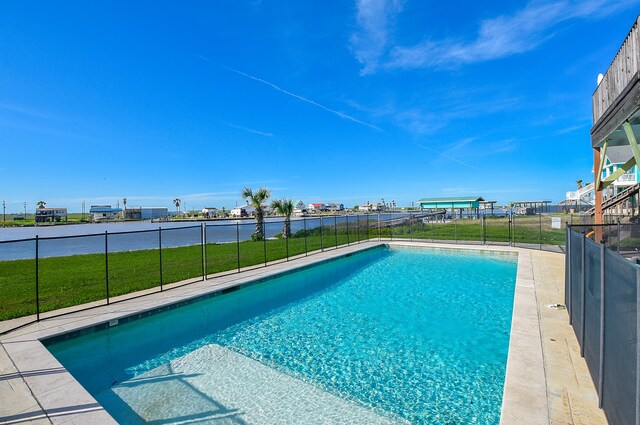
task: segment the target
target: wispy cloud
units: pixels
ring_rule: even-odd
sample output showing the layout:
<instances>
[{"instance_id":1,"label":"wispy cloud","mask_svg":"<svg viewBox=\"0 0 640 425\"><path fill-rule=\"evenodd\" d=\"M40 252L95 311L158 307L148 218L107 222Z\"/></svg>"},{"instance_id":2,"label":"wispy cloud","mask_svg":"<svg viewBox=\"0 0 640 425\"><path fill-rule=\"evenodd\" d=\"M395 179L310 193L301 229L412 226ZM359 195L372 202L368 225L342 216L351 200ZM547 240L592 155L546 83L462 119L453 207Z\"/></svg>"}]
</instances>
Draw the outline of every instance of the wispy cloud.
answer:
<instances>
[{"instance_id":1,"label":"wispy cloud","mask_svg":"<svg viewBox=\"0 0 640 425\"><path fill-rule=\"evenodd\" d=\"M230 127L238 129L255 134L261 135L267 137L273 137L273 134L271 133L264 132L246 127L241 126L223 121L223 123L229 126Z\"/></svg>"},{"instance_id":2,"label":"wispy cloud","mask_svg":"<svg viewBox=\"0 0 640 425\"><path fill-rule=\"evenodd\" d=\"M211 60L201 55L195 55L200 59L221 67L229 71L237 74L270 87L279 92L315 106L321 109L336 115L342 118L374 129L380 131L385 131L380 128L372 124L360 120L356 118L318 103L312 100L286 90L270 82L227 66L218 64Z\"/></svg>"},{"instance_id":3,"label":"wispy cloud","mask_svg":"<svg viewBox=\"0 0 640 425\"><path fill-rule=\"evenodd\" d=\"M386 48L389 41L389 34L392 29L394 18L402 9L403 1L399 0L357 0L357 14L356 18L358 27L358 31L352 34L350 40L351 47L357 59L364 66L360 73L364 75L375 71L383 57Z\"/></svg>"},{"instance_id":4,"label":"wispy cloud","mask_svg":"<svg viewBox=\"0 0 640 425\"><path fill-rule=\"evenodd\" d=\"M525 7L510 15L504 15L481 21L477 35L474 39L450 38L438 40L427 38L419 44L410 46L394 45L390 43L389 26L383 24L390 21L401 10L391 7L382 7L372 8L370 4L375 2L358 1L358 10L357 15L358 31L351 39L362 39L371 34L378 35L368 49L356 50L356 59L363 63L363 73L370 73L381 68L390 69L438 68L449 67L498 59L532 50L554 36L560 24L574 20L591 20L600 19L640 4L640 0L532 0ZM376 17L368 19L360 18L364 13Z\"/></svg>"}]
</instances>

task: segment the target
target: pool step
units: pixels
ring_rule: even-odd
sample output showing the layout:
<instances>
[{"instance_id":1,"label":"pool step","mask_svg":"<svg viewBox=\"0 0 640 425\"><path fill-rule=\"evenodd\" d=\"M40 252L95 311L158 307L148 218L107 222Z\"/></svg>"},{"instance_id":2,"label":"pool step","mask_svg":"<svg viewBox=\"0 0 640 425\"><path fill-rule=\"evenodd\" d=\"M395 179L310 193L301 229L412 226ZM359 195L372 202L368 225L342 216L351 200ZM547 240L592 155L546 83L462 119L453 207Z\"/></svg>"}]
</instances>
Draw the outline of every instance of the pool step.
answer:
<instances>
[{"instance_id":1,"label":"pool step","mask_svg":"<svg viewBox=\"0 0 640 425\"><path fill-rule=\"evenodd\" d=\"M134 378L116 385L98 398L111 398L111 405L120 405L120 411L110 412L120 423L140 423L140 421L160 423L260 424L400 424L394 417L386 417L353 402L328 393L313 385L284 374L247 357L218 345L208 345ZM134 419L128 422L127 417Z\"/></svg>"}]
</instances>

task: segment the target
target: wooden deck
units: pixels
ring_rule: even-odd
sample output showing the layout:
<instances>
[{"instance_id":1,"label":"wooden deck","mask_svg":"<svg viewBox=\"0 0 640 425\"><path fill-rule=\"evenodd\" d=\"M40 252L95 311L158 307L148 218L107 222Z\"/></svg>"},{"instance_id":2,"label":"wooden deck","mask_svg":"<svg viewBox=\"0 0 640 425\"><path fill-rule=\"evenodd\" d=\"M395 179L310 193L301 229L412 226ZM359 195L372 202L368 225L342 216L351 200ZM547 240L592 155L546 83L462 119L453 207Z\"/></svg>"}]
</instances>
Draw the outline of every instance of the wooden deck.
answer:
<instances>
[{"instance_id":1,"label":"wooden deck","mask_svg":"<svg viewBox=\"0 0 640 425\"><path fill-rule=\"evenodd\" d=\"M605 138L609 139L609 145L627 144L623 134L613 134L623 122L633 116L640 108L640 15L636 20L615 57L592 96L593 126L591 130L592 143L593 147L601 146Z\"/></svg>"}]
</instances>

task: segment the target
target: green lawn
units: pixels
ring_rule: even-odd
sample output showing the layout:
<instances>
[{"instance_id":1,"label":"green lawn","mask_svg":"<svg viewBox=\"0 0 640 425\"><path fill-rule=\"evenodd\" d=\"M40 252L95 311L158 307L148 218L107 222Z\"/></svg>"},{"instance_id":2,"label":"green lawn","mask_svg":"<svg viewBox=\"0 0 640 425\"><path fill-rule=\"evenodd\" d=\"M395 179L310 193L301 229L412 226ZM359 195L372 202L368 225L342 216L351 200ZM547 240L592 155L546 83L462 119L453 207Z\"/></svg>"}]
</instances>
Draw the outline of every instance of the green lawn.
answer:
<instances>
[{"instance_id":1,"label":"green lawn","mask_svg":"<svg viewBox=\"0 0 640 425\"><path fill-rule=\"evenodd\" d=\"M423 223L378 229L376 221L361 218L358 228L355 221L339 224L337 229L332 225L297 231L291 238L252 242L209 244L205 245L206 269L207 274L236 271L238 267L261 266L267 261L273 261L321 249L329 249L363 240L383 238L427 240L455 240L482 241L485 236L487 242L509 242L508 219L487 219L484 231L481 220L457 220L451 223ZM106 267L104 254L89 254L60 257L43 258L39 260L39 287L40 311L44 312L106 298ZM112 297L159 286L161 281L160 264L160 253L158 249L110 253L108 259L109 295ZM36 313L35 259L24 260L0 261L0 321ZM192 278L201 277L203 272L203 254L201 245L162 249L162 282L166 284ZM539 218L517 217L514 240L518 243L540 243L540 234L543 244L564 245L564 229L550 229L550 218L544 217L541 234Z\"/></svg>"}]
</instances>

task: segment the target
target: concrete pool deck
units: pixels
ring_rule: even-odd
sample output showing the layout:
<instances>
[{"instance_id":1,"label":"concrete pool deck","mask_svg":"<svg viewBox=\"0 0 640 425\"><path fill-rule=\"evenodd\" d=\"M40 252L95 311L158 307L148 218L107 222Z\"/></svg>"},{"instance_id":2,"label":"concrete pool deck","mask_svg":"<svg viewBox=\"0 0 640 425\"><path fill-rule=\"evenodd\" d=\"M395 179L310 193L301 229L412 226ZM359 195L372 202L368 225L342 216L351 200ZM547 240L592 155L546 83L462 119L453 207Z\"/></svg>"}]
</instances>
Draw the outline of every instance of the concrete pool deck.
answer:
<instances>
[{"instance_id":1,"label":"concrete pool deck","mask_svg":"<svg viewBox=\"0 0 640 425\"><path fill-rule=\"evenodd\" d=\"M46 424L112 424L116 422L40 343L41 339L92 326L246 283L254 280L383 244L489 251L518 252L518 267L509 353L500 424L607 424L603 412L597 407L598 399L585 362L580 356L577 340L568 322L566 310L549 308L550 304L564 304L564 254L501 246L457 245L402 241L384 241L358 244L239 273L184 286L171 290L42 321L22 328L0 337L0 424L15 424L27 423Z\"/></svg>"}]
</instances>

